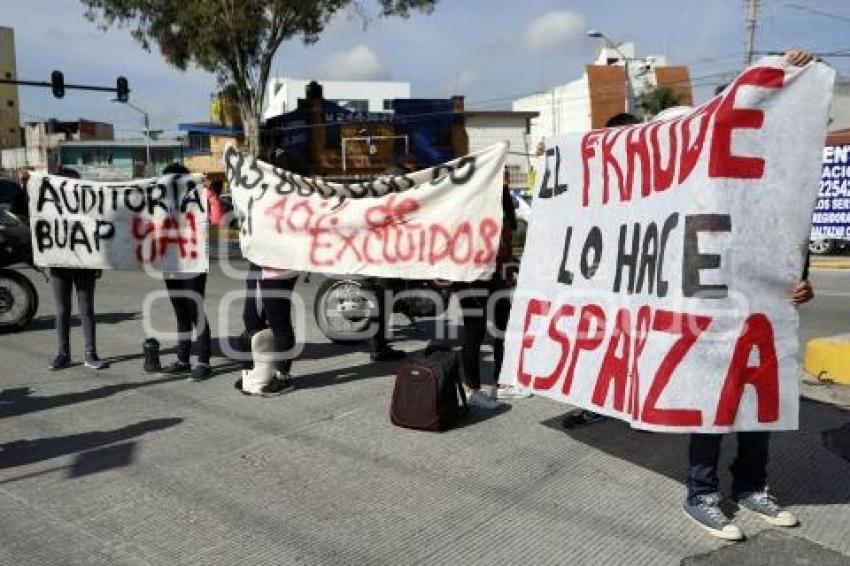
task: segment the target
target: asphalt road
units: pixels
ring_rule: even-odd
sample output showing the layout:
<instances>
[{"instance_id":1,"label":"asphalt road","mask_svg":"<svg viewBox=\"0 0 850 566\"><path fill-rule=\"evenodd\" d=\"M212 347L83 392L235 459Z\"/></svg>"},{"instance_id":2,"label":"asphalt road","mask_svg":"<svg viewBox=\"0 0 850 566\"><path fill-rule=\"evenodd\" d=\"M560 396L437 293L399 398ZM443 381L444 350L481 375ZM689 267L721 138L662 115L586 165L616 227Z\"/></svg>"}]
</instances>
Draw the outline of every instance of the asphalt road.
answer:
<instances>
[{"instance_id":1,"label":"asphalt road","mask_svg":"<svg viewBox=\"0 0 850 566\"><path fill-rule=\"evenodd\" d=\"M30 330L0 337L0 565L249 565L566 564L749 564L786 563L850 564L849 411L829 404L802 401L800 431L774 435L770 469L772 490L802 519L800 527L787 531L767 530L757 519L743 514L738 521L751 540L731 546L701 533L681 513L686 445L684 435L641 434L611 420L568 432L558 425L566 407L540 398L515 401L496 414L473 413L463 427L438 435L393 427L386 418L394 366L370 363L363 347L328 344L311 323L298 326L308 345L293 367L298 390L274 399L247 398L232 388L239 366L222 356L214 357L215 377L199 384L142 372L143 320L164 331L173 328L173 315L164 296L146 305L163 284L134 273L107 273L99 283L97 301L100 354L113 360L111 369L96 373L78 365L57 374L45 370L55 351L52 298L41 280L41 312ZM819 298L801 311L804 337L843 333L850 319L850 271L817 271L813 275ZM240 301L228 302L230 292L241 288L241 281L224 277L216 264L208 284L207 305L219 347L241 330ZM396 346L411 351L423 345L431 330L424 324L400 329ZM300 287L309 315L316 279ZM78 361L82 348L81 330L74 326L71 345ZM728 453L720 467L728 490Z\"/></svg>"}]
</instances>

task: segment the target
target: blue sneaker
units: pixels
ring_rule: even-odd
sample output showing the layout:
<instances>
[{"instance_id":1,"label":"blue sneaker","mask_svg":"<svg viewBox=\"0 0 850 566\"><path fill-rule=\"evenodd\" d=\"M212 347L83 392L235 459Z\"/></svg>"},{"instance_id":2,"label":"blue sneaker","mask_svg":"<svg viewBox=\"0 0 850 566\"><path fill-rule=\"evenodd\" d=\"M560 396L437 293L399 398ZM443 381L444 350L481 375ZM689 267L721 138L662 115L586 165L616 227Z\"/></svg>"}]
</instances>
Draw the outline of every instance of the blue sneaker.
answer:
<instances>
[{"instance_id":1,"label":"blue sneaker","mask_svg":"<svg viewBox=\"0 0 850 566\"><path fill-rule=\"evenodd\" d=\"M721 496L717 493L698 495L686 501L683 510L690 519L714 536L725 540L738 541L743 539L743 533L725 514L720 507Z\"/></svg>"},{"instance_id":2,"label":"blue sneaker","mask_svg":"<svg viewBox=\"0 0 850 566\"><path fill-rule=\"evenodd\" d=\"M766 490L759 492L743 492L735 496L735 500L740 507L748 510L758 515L768 523L775 526L788 527L796 526L798 522L795 516L790 512L779 506L774 497Z\"/></svg>"}]
</instances>

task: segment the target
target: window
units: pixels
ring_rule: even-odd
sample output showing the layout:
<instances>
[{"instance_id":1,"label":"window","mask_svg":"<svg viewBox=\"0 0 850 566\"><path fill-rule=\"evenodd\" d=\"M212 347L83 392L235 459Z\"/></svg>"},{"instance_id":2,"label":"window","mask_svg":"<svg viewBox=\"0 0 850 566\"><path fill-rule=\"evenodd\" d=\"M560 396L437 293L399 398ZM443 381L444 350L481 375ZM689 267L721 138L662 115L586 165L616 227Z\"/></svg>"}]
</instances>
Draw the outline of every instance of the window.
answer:
<instances>
[{"instance_id":1,"label":"window","mask_svg":"<svg viewBox=\"0 0 850 566\"><path fill-rule=\"evenodd\" d=\"M189 152L197 154L200 153L210 153L210 137L208 134L198 133L189 133L188 140Z\"/></svg>"},{"instance_id":2,"label":"window","mask_svg":"<svg viewBox=\"0 0 850 566\"><path fill-rule=\"evenodd\" d=\"M7 79L11 79L12 77L12 73L10 72L5 72L5 78Z\"/></svg>"},{"instance_id":3,"label":"window","mask_svg":"<svg viewBox=\"0 0 850 566\"><path fill-rule=\"evenodd\" d=\"M7 105L8 107L13 108L15 105L14 100L10 100L12 99L8 100L7 101Z\"/></svg>"},{"instance_id":4,"label":"window","mask_svg":"<svg viewBox=\"0 0 850 566\"><path fill-rule=\"evenodd\" d=\"M391 99L384 99L383 102L383 110L386 111L392 111L393 109L393 102L395 102Z\"/></svg>"}]
</instances>

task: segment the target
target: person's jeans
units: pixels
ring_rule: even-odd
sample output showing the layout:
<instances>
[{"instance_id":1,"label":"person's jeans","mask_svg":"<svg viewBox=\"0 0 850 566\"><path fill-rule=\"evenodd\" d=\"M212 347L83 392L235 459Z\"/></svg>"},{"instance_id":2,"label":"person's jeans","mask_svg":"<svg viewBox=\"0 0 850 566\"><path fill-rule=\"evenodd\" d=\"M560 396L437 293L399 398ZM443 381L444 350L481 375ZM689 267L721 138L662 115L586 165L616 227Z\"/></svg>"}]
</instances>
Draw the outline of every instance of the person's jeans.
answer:
<instances>
[{"instance_id":1,"label":"person's jeans","mask_svg":"<svg viewBox=\"0 0 850 566\"><path fill-rule=\"evenodd\" d=\"M292 351L295 345L295 335L292 322L291 295L298 278L294 277L265 278L259 281L261 293L263 309L274 337L275 355L276 353L275 366L283 375L289 374L292 363Z\"/></svg>"},{"instance_id":2,"label":"person's jeans","mask_svg":"<svg viewBox=\"0 0 850 566\"><path fill-rule=\"evenodd\" d=\"M743 492L762 491L766 485L770 433L766 431L737 432L738 447L737 455L730 469L733 476L733 496ZM691 434L689 445L689 469L686 483L688 501L699 495L704 495L718 492L719 488L718 467L723 434Z\"/></svg>"},{"instance_id":3,"label":"person's jeans","mask_svg":"<svg viewBox=\"0 0 850 566\"><path fill-rule=\"evenodd\" d=\"M505 288L501 279L497 277L490 281L476 281L466 284L457 284L456 291L459 295L463 318L463 336L461 357L464 383L472 389L479 389L481 385L480 366L481 348L488 330L488 316L497 332L493 337L494 359L494 375L497 382L501 369L504 351L504 334L510 314L511 302L507 295L498 297L492 309L488 307L489 299L495 293Z\"/></svg>"},{"instance_id":4,"label":"person's jeans","mask_svg":"<svg viewBox=\"0 0 850 566\"><path fill-rule=\"evenodd\" d=\"M72 311L71 299L72 288L76 288L79 312L85 340L85 354L90 357L96 354L96 337L94 313L94 298L96 275L96 271L91 269L59 268L50 268L50 279L56 305L56 326L58 341L58 355L70 356L70 319Z\"/></svg>"},{"instance_id":5,"label":"person's jeans","mask_svg":"<svg viewBox=\"0 0 850 566\"><path fill-rule=\"evenodd\" d=\"M211 349L211 331L204 309L205 288L207 277L206 272L194 276L183 278L166 279L165 282L177 321L177 327L179 335L177 354L177 359L181 362L188 363L190 358L192 332L194 327L196 337L198 362L202 364L209 364Z\"/></svg>"}]
</instances>

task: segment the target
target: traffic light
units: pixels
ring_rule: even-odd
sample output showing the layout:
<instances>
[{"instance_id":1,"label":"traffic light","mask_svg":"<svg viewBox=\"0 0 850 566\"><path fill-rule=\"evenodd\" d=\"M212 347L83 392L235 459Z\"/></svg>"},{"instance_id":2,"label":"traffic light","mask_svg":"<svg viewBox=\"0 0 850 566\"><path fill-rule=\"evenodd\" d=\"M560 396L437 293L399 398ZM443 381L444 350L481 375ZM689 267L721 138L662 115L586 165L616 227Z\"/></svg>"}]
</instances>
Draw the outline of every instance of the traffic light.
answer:
<instances>
[{"instance_id":1,"label":"traffic light","mask_svg":"<svg viewBox=\"0 0 850 566\"><path fill-rule=\"evenodd\" d=\"M65 88L64 77L62 71L54 70L51 75L51 83L53 96L57 98L63 98L65 93Z\"/></svg>"},{"instance_id":2,"label":"traffic light","mask_svg":"<svg viewBox=\"0 0 850 566\"><path fill-rule=\"evenodd\" d=\"M128 102L129 98L129 89L128 82L126 78L122 76L117 78L117 97L118 101L124 103Z\"/></svg>"}]
</instances>

